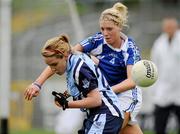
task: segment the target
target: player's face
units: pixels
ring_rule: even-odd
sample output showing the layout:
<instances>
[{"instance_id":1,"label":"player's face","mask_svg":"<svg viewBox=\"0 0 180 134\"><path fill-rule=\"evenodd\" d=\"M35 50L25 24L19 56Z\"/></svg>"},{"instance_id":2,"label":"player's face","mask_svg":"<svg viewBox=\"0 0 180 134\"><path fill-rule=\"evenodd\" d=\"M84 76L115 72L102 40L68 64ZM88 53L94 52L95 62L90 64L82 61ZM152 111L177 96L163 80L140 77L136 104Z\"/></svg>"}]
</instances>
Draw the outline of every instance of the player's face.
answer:
<instances>
[{"instance_id":1,"label":"player's face","mask_svg":"<svg viewBox=\"0 0 180 134\"><path fill-rule=\"evenodd\" d=\"M115 43L120 37L120 29L116 24L115 26L114 22L110 21L105 20L107 21L101 21L100 24L100 28L103 35L107 43L111 45L115 44Z\"/></svg>"},{"instance_id":2,"label":"player's face","mask_svg":"<svg viewBox=\"0 0 180 134\"><path fill-rule=\"evenodd\" d=\"M63 58L57 58L54 56L52 57L44 57L44 60L47 65L49 65L53 72L55 72L55 73L60 75L64 74L64 73L66 69L66 63L67 63L65 58L63 55Z\"/></svg>"}]
</instances>

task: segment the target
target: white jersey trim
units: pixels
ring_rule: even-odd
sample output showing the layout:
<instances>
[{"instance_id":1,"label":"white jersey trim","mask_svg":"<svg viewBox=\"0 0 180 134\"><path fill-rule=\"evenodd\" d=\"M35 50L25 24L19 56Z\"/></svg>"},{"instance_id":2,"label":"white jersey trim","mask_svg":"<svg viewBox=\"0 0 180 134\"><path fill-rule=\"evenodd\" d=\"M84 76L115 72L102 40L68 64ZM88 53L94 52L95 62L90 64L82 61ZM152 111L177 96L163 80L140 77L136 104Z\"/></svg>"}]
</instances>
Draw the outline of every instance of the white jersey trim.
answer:
<instances>
[{"instance_id":1,"label":"white jersey trim","mask_svg":"<svg viewBox=\"0 0 180 134\"><path fill-rule=\"evenodd\" d=\"M113 115L119 117L119 114L108 101L105 97L102 97L102 99L112 114ZM102 96L104 95L102 94L101 92Z\"/></svg>"},{"instance_id":2,"label":"white jersey trim","mask_svg":"<svg viewBox=\"0 0 180 134\"><path fill-rule=\"evenodd\" d=\"M79 78L78 80L79 77L79 73L81 65L82 67L83 61L81 60L79 64L75 73L75 79L77 84L79 84Z\"/></svg>"}]
</instances>

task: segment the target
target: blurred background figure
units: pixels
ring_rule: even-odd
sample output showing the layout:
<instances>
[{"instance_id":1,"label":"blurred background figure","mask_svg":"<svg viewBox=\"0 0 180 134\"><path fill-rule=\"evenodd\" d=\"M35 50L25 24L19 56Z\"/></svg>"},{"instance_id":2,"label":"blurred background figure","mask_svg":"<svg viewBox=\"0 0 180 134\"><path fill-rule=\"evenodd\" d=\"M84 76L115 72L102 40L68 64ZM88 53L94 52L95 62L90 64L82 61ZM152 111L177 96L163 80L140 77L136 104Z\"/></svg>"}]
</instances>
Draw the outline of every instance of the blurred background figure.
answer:
<instances>
[{"instance_id":1,"label":"blurred background figure","mask_svg":"<svg viewBox=\"0 0 180 134\"><path fill-rule=\"evenodd\" d=\"M155 40L154 45L152 48L151 55L152 59L158 67L159 77L153 88L154 95L155 97L154 101L155 107L154 116L155 118L154 123L154 127L156 134L166 134L166 127L170 118L172 113L176 115L175 116L177 120L176 126L178 131L178 134L180 134L180 98L179 100L180 92L180 73L179 69L180 63L180 30L178 30L178 23L176 19L177 18L170 17L163 19L162 26L162 34Z\"/></svg>"}]
</instances>

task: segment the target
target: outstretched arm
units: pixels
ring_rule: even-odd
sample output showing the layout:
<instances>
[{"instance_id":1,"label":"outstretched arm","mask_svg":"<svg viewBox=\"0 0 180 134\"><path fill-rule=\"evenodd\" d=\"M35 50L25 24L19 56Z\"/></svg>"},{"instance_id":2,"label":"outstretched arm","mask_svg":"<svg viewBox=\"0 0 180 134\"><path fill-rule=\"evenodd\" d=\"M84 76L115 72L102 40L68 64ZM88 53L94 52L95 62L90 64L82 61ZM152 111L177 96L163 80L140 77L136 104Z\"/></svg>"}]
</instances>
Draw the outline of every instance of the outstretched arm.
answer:
<instances>
[{"instance_id":1,"label":"outstretched arm","mask_svg":"<svg viewBox=\"0 0 180 134\"><path fill-rule=\"evenodd\" d=\"M36 80L37 83L41 85L43 85L44 82L54 74L54 73L49 66L47 66Z\"/></svg>"},{"instance_id":2,"label":"outstretched arm","mask_svg":"<svg viewBox=\"0 0 180 134\"><path fill-rule=\"evenodd\" d=\"M39 93L41 89L41 87L46 80L54 74L54 73L49 66L47 66L35 81L36 82L34 82L28 86L25 90L24 95L26 100L32 100L32 98L37 96Z\"/></svg>"}]
</instances>

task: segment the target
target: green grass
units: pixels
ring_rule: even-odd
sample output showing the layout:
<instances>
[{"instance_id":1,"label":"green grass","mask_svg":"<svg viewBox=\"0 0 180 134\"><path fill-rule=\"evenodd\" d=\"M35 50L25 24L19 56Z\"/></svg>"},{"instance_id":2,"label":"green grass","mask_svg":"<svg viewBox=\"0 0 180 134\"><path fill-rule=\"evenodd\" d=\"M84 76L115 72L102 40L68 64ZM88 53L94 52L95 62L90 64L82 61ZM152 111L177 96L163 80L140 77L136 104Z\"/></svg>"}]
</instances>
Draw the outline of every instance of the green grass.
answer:
<instances>
[{"instance_id":1,"label":"green grass","mask_svg":"<svg viewBox=\"0 0 180 134\"><path fill-rule=\"evenodd\" d=\"M33 129L25 131L16 130L10 131L10 134L55 134L55 132L50 131L46 130L36 129Z\"/></svg>"},{"instance_id":2,"label":"green grass","mask_svg":"<svg viewBox=\"0 0 180 134\"><path fill-rule=\"evenodd\" d=\"M55 134L55 132L45 130L39 129L32 129L30 130L24 131L16 130L10 131L10 134ZM146 132L143 133L145 134L154 134L154 133L150 131L146 131ZM173 133L172 132L172 134L173 134Z\"/></svg>"},{"instance_id":3,"label":"green grass","mask_svg":"<svg viewBox=\"0 0 180 134\"><path fill-rule=\"evenodd\" d=\"M40 129L30 129L32 130L22 131L18 130L14 131L16 130L10 131L10 134L55 134L55 132L51 131L44 130ZM150 131L144 131L143 134L156 134L154 132ZM175 134L175 132L170 132L172 133L168 133L171 134Z\"/></svg>"}]
</instances>

